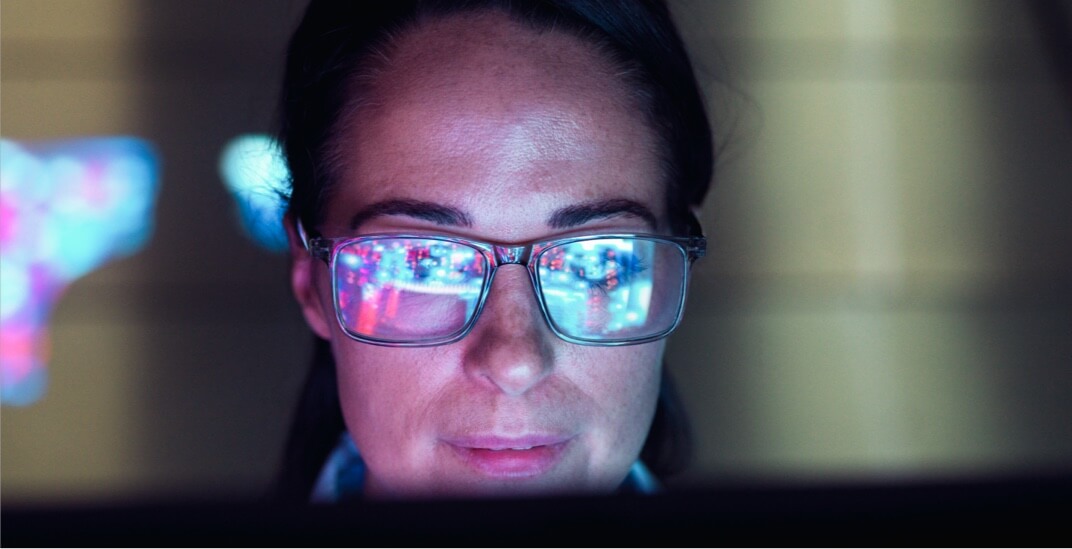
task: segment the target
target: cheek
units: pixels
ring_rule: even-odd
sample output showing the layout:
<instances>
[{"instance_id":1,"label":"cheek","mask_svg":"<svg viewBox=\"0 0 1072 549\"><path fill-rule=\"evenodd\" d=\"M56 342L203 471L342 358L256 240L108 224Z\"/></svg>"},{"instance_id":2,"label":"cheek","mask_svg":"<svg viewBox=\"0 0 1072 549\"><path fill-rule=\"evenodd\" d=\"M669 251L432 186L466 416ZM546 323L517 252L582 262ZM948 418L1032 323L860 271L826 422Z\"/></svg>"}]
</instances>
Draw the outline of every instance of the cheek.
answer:
<instances>
[{"instance_id":1,"label":"cheek","mask_svg":"<svg viewBox=\"0 0 1072 549\"><path fill-rule=\"evenodd\" d=\"M344 333L336 320L330 287L330 279L325 275L319 288L323 307L330 312L332 336L330 341L335 359L340 403L346 425L366 460L375 457L381 447L399 448L406 438L414 438L419 431L418 418L421 403L427 399L423 394L432 384L431 380L419 378L419 374L431 374L427 369L419 370L411 367L415 360L414 350L380 347L360 343L351 339ZM432 362L428 357L421 357L420 363Z\"/></svg>"},{"instance_id":2,"label":"cheek","mask_svg":"<svg viewBox=\"0 0 1072 549\"><path fill-rule=\"evenodd\" d=\"M424 446L432 428L430 408L445 381L435 377L441 374L441 368L414 368L414 364L436 364L435 351L429 349L411 350L378 347L357 343L337 333L333 345L336 361L340 403L346 425L366 461L373 467L386 473L393 469L421 469L421 460L427 457L427 450Z\"/></svg>"},{"instance_id":3,"label":"cheek","mask_svg":"<svg viewBox=\"0 0 1072 549\"><path fill-rule=\"evenodd\" d=\"M592 457L593 465L605 464L612 468L622 463L631 464L642 447L651 424L659 391L662 359L666 342L659 341L641 345L611 348L579 347L577 384L598 404L599 411L597 417L593 418L595 428L591 430Z\"/></svg>"}]
</instances>

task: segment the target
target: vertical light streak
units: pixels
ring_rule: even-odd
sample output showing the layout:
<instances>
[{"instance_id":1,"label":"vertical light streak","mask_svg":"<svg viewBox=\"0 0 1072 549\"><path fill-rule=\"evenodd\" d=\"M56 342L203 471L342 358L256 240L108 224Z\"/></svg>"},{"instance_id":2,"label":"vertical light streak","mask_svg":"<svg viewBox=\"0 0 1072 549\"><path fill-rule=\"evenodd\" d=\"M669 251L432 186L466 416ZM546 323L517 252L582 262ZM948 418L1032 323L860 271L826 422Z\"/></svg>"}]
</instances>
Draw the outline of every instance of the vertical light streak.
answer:
<instances>
[{"instance_id":1,"label":"vertical light streak","mask_svg":"<svg viewBox=\"0 0 1072 549\"><path fill-rule=\"evenodd\" d=\"M859 403L861 433L866 455L878 465L897 463L909 447L904 425L905 399L898 381L896 348L891 339L895 334L884 310L902 287L904 264L900 229L901 215L898 196L897 136L895 124L896 107L891 94L891 56L896 34L894 3L890 0L850 0L845 2L848 49L844 69L848 144L846 197L851 213L855 258L853 308L843 318L844 337L855 394L863 401Z\"/></svg>"}]
</instances>

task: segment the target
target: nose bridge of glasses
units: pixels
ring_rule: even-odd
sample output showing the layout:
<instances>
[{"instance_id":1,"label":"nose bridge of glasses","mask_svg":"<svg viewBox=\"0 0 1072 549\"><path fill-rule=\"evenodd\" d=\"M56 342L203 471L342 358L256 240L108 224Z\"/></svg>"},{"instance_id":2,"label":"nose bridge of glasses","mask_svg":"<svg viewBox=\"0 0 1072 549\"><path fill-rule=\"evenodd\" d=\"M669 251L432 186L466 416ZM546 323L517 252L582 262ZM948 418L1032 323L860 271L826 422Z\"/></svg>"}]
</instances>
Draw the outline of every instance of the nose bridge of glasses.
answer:
<instances>
[{"instance_id":1,"label":"nose bridge of glasses","mask_svg":"<svg viewBox=\"0 0 1072 549\"><path fill-rule=\"evenodd\" d=\"M497 265L512 264L527 264L531 251L531 246L504 246L494 245L494 252Z\"/></svg>"}]
</instances>

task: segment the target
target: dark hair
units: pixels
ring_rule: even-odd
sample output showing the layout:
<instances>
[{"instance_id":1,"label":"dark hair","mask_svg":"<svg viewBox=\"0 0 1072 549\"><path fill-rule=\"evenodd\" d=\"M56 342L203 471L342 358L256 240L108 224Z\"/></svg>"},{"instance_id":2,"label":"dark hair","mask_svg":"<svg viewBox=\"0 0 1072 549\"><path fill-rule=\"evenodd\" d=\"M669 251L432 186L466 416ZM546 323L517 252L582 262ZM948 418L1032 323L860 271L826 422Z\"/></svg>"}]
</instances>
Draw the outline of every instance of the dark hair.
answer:
<instances>
[{"instance_id":1,"label":"dark hair","mask_svg":"<svg viewBox=\"0 0 1072 549\"><path fill-rule=\"evenodd\" d=\"M554 28L592 43L624 76L625 84L633 92L659 142L671 228L675 234L699 233L699 224L689 207L701 204L713 179L714 146L703 98L689 57L665 2L650 0L418 0L379 2L312 0L289 44L283 86L278 139L285 154L293 183L288 204L288 220L316 228L339 168L334 153L343 114L354 105L357 81L382 60L393 39L420 20L471 11L497 10L538 30ZM332 355L327 342L315 337L314 357L287 442L278 489L279 495L300 500L307 498L318 470L343 429ZM691 452L691 439L685 415L665 366L656 414L641 456L656 475L664 478L685 468Z\"/></svg>"}]
</instances>

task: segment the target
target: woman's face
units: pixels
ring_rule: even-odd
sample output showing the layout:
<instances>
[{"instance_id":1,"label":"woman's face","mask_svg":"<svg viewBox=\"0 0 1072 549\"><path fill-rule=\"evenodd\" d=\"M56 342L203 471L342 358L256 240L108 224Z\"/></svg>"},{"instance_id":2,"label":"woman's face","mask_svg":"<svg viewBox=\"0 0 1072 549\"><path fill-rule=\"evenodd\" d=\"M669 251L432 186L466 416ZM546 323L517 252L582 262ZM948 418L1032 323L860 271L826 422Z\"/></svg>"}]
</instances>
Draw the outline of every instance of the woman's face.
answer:
<instances>
[{"instance_id":1,"label":"woman's face","mask_svg":"<svg viewBox=\"0 0 1072 549\"><path fill-rule=\"evenodd\" d=\"M515 244L579 234L666 231L665 205L654 136L611 67L586 43L560 32L539 33L497 14L459 16L425 23L399 37L386 66L377 73L364 105L344 118L337 148L345 166L329 197L320 234L333 237L386 232L453 235L498 244ZM457 343L433 347L397 348L364 344L348 338L336 323L327 266L298 253L293 274L295 289L313 331L332 342L345 422L368 466L366 493L371 497L613 491L623 480L642 447L653 416L659 386L663 341L622 347L581 346L558 339L546 325L524 266L499 267L482 313L471 332ZM561 216L568 210L588 215Z\"/></svg>"}]
</instances>

